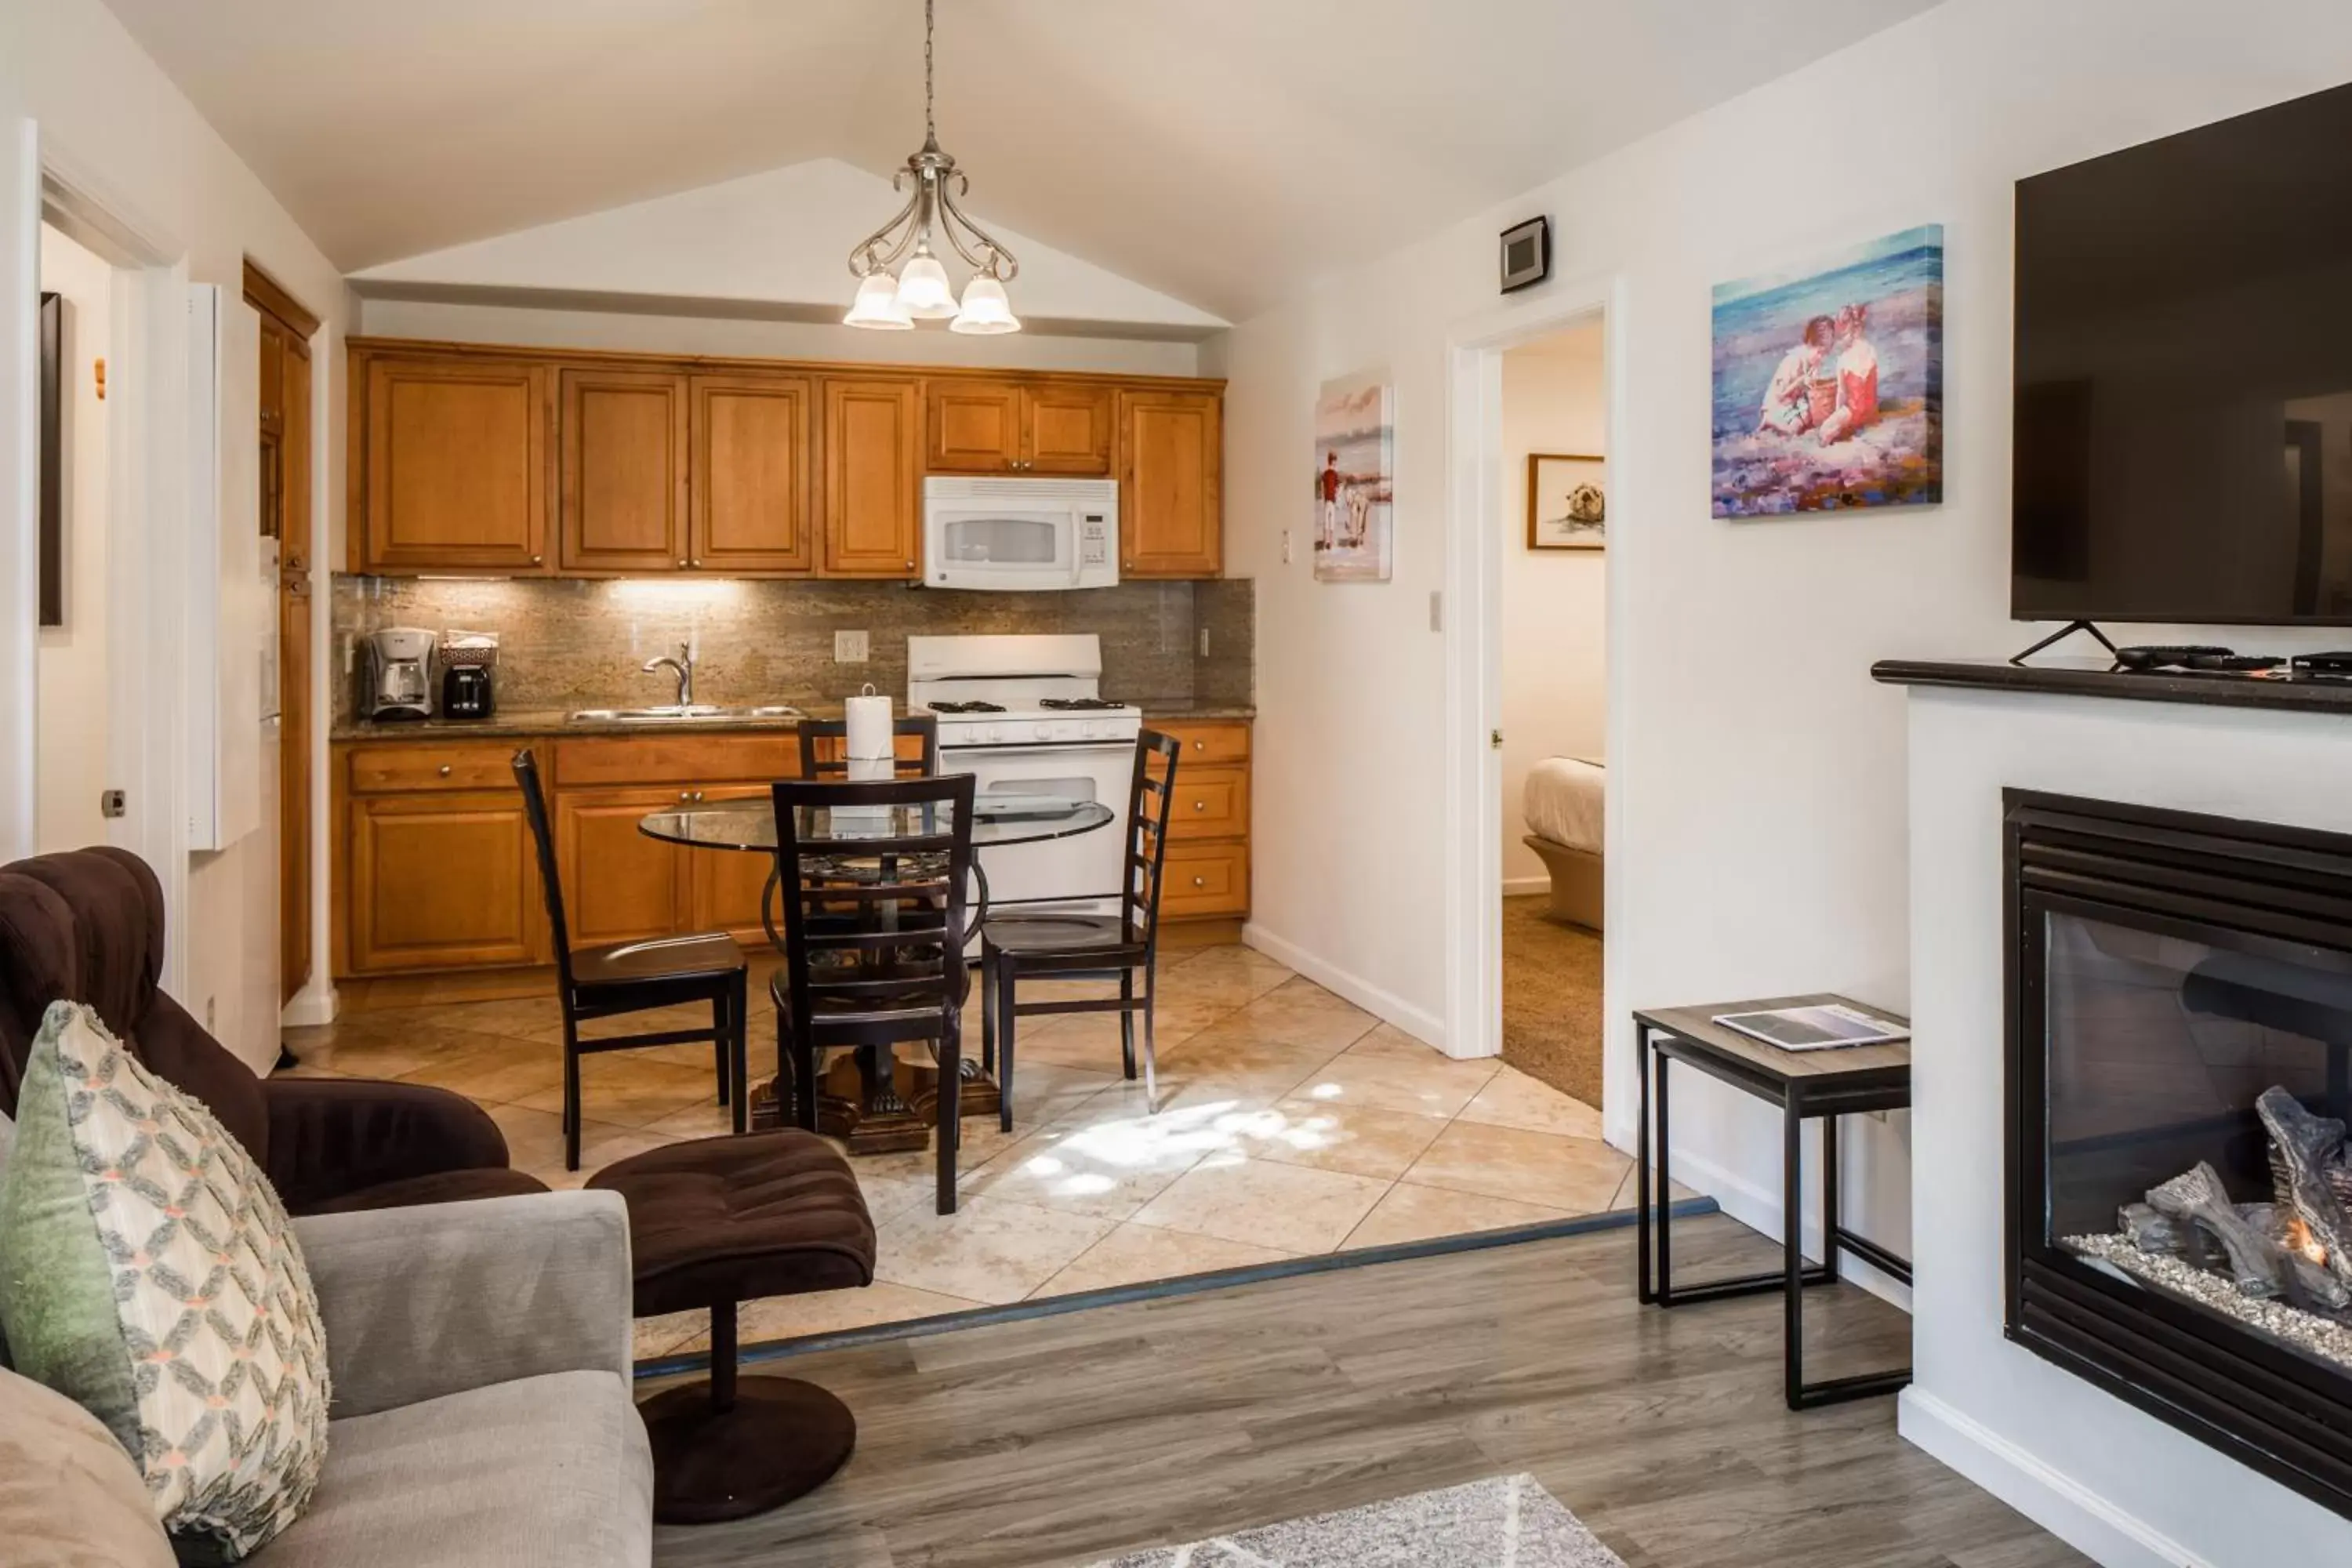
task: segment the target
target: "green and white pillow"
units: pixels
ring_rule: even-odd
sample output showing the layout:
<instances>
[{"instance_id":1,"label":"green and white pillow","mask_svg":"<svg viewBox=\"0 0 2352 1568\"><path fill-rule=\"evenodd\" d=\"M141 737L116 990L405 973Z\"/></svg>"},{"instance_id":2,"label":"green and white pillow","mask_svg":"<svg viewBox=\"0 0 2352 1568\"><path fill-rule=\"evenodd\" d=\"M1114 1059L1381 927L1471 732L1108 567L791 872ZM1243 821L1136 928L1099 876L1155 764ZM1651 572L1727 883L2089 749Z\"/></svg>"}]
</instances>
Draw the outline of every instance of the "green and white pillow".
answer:
<instances>
[{"instance_id":1,"label":"green and white pillow","mask_svg":"<svg viewBox=\"0 0 2352 1568\"><path fill-rule=\"evenodd\" d=\"M20 1088L15 1144L0 1179L0 1323L18 1371L71 1397L98 1417L138 1462L157 1515L186 1559L236 1563L297 1519L316 1488L326 1448L329 1394L322 1323L291 1224L258 1166L202 1104L143 1068L85 1006L59 1001L46 1015Z\"/></svg>"}]
</instances>

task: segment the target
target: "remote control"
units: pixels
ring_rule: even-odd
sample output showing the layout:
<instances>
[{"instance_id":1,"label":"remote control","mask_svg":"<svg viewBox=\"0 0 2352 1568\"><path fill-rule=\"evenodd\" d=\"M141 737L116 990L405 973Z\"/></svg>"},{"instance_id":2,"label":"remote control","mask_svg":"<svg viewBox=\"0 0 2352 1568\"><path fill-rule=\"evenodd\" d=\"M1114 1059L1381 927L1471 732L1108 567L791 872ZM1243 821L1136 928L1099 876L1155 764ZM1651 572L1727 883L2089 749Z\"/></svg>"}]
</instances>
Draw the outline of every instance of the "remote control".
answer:
<instances>
[{"instance_id":1,"label":"remote control","mask_svg":"<svg viewBox=\"0 0 2352 1568\"><path fill-rule=\"evenodd\" d=\"M2273 668L2284 662L2279 658L2269 656L2228 654L2201 654L2191 656L2186 662L2189 669L2203 672L2249 672Z\"/></svg>"},{"instance_id":2,"label":"remote control","mask_svg":"<svg viewBox=\"0 0 2352 1568\"><path fill-rule=\"evenodd\" d=\"M2185 667L2197 658L2231 657L2234 651L2225 647L2200 645L2137 645L2121 647L2116 653L2116 661L2126 668L2137 671L2149 671L2173 667Z\"/></svg>"}]
</instances>

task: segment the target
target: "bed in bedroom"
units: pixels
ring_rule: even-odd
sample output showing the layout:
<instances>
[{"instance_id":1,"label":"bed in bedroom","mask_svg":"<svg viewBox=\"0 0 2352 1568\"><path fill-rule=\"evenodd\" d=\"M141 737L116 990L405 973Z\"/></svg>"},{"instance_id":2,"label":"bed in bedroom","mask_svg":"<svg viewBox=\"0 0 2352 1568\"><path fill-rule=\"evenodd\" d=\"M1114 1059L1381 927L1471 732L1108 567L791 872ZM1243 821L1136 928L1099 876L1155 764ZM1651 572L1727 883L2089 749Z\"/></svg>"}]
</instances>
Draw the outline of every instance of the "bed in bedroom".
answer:
<instances>
[{"instance_id":1,"label":"bed in bedroom","mask_svg":"<svg viewBox=\"0 0 2352 1568\"><path fill-rule=\"evenodd\" d=\"M1529 830L1523 840L1545 861L1551 883L1549 911L1557 918L1599 931L1602 929L1605 768L1598 763L1572 758L1547 758L1536 763L1528 775L1522 797L1523 817Z\"/></svg>"}]
</instances>

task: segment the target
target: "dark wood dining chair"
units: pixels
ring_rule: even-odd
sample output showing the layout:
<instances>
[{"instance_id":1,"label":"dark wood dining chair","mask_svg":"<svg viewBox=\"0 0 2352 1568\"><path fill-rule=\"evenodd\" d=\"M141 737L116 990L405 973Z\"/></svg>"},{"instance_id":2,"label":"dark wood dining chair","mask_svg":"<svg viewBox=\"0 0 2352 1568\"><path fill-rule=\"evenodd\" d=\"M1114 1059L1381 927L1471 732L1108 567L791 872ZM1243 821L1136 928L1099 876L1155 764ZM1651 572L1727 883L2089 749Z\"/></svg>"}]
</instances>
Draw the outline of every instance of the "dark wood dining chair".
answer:
<instances>
[{"instance_id":1,"label":"dark wood dining chair","mask_svg":"<svg viewBox=\"0 0 2352 1568\"><path fill-rule=\"evenodd\" d=\"M772 784L785 961L772 979L781 1062L788 1068L793 1117L803 1130L816 1127L818 1067L824 1051L857 1047L876 1053L873 1071L890 1072L892 1047L903 1041L929 1041L938 1065L937 1213L955 1212L961 1075L961 1011L970 985L965 952L974 778L968 773L895 781L782 781ZM872 814L852 847L838 835L844 813ZM845 879L840 864L854 858L872 869ZM828 813L826 833L812 834L817 812Z\"/></svg>"},{"instance_id":2,"label":"dark wood dining chair","mask_svg":"<svg viewBox=\"0 0 2352 1568\"><path fill-rule=\"evenodd\" d=\"M847 775L847 721L803 720L796 723L803 779L845 779ZM934 775L939 772L939 730L936 717L924 714L898 716L893 722L894 741L916 735L922 739L919 757L908 757L902 748L896 752L895 774L900 779Z\"/></svg>"},{"instance_id":3,"label":"dark wood dining chair","mask_svg":"<svg viewBox=\"0 0 2352 1568\"><path fill-rule=\"evenodd\" d=\"M709 1040L715 1048L719 1104L731 1106L734 1132L747 1128L748 968L745 955L733 938L722 932L694 933L574 950L571 947L555 845L534 753L528 747L516 752L511 763L533 835L556 961L564 1033L563 1126L567 1170L578 1170L582 1120L580 1059L586 1054ZM712 1009L712 1025L583 1040L579 1029L584 1023L690 1003L707 1003Z\"/></svg>"},{"instance_id":4,"label":"dark wood dining chair","mask_svg":"<svg viewBox=\"0 0 2352 1568\"><path fill-rule=\"evenodd\" d=\"M1115 1011L1120 1015L1123 1068L1127 1079L1137 1076L1136 1016L1141 1014L1147 1106L1156 1110L1155 1009L1157 931L1169 819L1181 744L1174 737L1146 729L1139 737L1129 801L1130 839L1122 861L1123 875L1117 914L1012 912L987 915L982 925L983 1066L996 1072L1002 1130L1012 1130L1016 1019L1039 1015ZM1119 982L1118 996L1019 1002L1018 982L1025 975Z\"/></svg>"}]
</instances>

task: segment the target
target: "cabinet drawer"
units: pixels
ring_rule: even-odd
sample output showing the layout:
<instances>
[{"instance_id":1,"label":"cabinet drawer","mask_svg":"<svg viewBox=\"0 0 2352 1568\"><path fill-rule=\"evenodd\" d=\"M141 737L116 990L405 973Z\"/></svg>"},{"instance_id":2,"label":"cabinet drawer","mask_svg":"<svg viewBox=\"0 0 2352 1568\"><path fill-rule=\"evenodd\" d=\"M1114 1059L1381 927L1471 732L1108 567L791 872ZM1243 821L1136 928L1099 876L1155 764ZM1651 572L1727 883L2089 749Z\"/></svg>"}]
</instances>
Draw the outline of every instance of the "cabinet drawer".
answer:
<instances>
[{"instance_id":1,"label":"cabinet drawer","mask_svg":"<svg viewBox=\"0 0 2352 1568\"><path fill-rule=\"evenodd\" d=\"M1169 919L1245 913L1249 907L1249 864L1247 845L1236 843L1183 844L1171 842L1166 853L1160 913Z\"/></svg>"},{"instance_id":2,"label":"cabinet drawer","mask_svg":"<svg viewBox=\"0 0 2352 1568\"><path fill-rule=\"evenodd\" d=\"M349 786L353 794L376 794L434 790L492 790L514 788L510 762L516 746L502 744L444 744L421 742L388 744L352 750L349 754Z\"/></svg>"},{"instance_id":3,"label":"cabinet drawer","mask_svg":"<svg viewBox=\"0 0 2352 1568\"><path fill-rule=\"evenodd\" d=\"M1181 783L1184 768L1198 764L1244 761L1250 754L1250 725L1245 721L1219 721L1154 723L1147 721L1147 727L1172 736L1181 742L1182 750L1179 773Z\"/></svg>"},{"instance_id":4,"label":"cabinet drawer","mask_svg":"<svg viewBox=\"0 0 2352 1568\"><path fill-rule=\"evenodd\" d=\"M727 781L761 782L798 776L798 740L787 731L748 735L633 736L569 740L556 745L556 782L560 787L602 784L704 784Z\"/></svg>"},{"instance_id":5,"label":"cabinet drawer","mask_svg":"<svg viewBox=\"0 0 2352 1568\"><path fill-rule=\"evenodd\" d=\"M1249 829L1248 773L1245 767L1211 766L1191 769L1179 764L1170 819L1171 840L1245 837Z\"/></svg>"}]
</instances>

